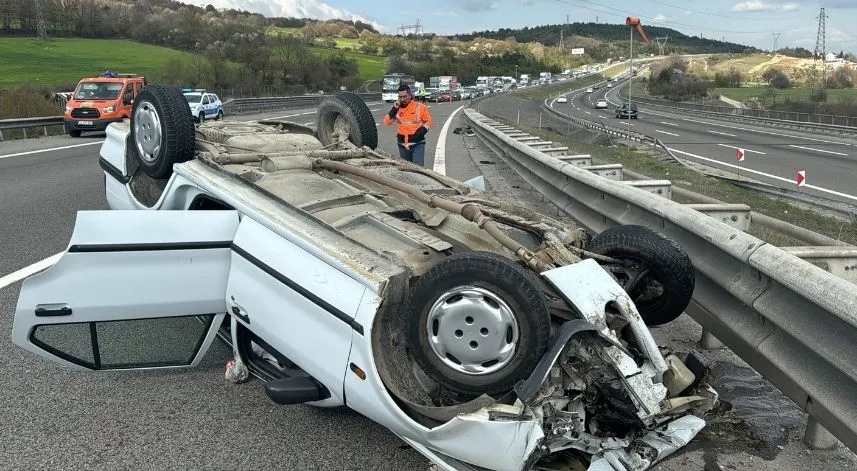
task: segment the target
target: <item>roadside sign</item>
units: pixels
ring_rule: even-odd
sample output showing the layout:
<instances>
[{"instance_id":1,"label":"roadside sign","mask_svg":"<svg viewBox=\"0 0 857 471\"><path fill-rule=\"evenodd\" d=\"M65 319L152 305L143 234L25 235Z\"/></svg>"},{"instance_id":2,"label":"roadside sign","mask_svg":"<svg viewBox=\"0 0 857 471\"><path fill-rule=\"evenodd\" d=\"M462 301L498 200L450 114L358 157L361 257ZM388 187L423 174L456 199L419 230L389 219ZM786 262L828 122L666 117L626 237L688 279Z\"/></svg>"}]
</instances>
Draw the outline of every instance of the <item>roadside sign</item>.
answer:
<instances>
[{"instance_id":1,"label":"roadside sign","mask_svg":"<svg viewBox=\"0 0 857 471\"><path fill-rule=\"evenodd\" d=\"M571 50L571 54L574 55L579 55L584 54L584 48L572 48Z\"/></svg>"},{"instance_id":2,"label":"roadside sign","mask_svg":"<svg viewBox=\"0 0 857 471\"><path fill-rule=\"evenodd\" d=\"M744 157L745 153L744 149L739 148L736 152L737 154L737 160L740 162L744 160Z\"/></svg>"},{"instance_id":3,"label":"roadside sign","mask_svg":"<svg viewBox=\"0 0 857 471\"><path fill-rule=\"evenodd\" d=\"M798 171L796 175L797 186L799 187L805 185L806 176L806 172L804 171Z\"/></svg>"}]
</instances>

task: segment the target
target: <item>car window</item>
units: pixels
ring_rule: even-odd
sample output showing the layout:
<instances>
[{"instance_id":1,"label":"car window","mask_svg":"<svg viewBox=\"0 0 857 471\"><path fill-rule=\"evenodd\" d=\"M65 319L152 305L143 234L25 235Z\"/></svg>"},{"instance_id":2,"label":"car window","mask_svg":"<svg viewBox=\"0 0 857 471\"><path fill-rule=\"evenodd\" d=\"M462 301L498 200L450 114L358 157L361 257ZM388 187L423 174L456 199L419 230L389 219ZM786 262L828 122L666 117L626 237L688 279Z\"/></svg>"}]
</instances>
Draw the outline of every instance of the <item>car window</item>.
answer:
<instances>
[{"instance_id":1,"label":"car window","mask_svg":"<svg viewBox=\"0 0 857 471\"><path fill-rule=\"evenodd\" d=\"M213 95L210 95L212 102L215 102L220 101L219 97L215 94L211 94Z\"/></svg>"},{"instance_id":2,"label":"car window","mask_svg":"<svg viewBox=\"0 0 857 471\"><path fill-rule=\"evenodd\" d=\"M205 96L204 97L202 103L205 104L209 104L210 102L208 95L207 95Z\"/></svg>"}]
</instances>

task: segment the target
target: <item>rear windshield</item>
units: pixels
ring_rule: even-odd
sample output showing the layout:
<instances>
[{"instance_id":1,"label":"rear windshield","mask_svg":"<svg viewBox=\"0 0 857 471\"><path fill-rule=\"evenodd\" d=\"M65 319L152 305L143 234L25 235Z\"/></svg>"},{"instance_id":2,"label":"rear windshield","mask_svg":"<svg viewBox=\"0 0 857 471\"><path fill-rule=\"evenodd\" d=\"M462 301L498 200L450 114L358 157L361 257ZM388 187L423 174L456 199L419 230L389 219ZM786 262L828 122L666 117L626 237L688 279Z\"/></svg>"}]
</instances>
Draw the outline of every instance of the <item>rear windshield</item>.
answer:
<instances>
[{"instance_id":1,"label":"rear windshield","mask_svg":"<svg viewBox=\"0 0 857 471\"><path fill-rule=\"evenodd\" d=\"M74 99L79 100L110 100L117 99L123 87L123 83L107 82L86 82L80 84L74 96Z\"/></svg>"}]
</instances>

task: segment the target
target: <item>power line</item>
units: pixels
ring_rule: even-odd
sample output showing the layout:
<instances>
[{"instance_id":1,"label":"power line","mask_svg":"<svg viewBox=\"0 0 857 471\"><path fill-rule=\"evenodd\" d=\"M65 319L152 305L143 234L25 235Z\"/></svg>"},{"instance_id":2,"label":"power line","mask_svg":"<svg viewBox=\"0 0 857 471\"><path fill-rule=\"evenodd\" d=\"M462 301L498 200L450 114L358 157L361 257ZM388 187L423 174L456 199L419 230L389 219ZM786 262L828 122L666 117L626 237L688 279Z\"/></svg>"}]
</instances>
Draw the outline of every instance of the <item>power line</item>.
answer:
<instances>
[{"instance_id":1,"label":"power line","mask_svg":"<svg viewBox=\"0 0 857 471\"><path fill-rule=\"evenodd\" d=\"M764 20L775 21L780 21L788 18L785 17L770 17L750 18L739 16L732 16L700 11L656 0L648 0L655 3L683 10L701 14L708 16L720 17L724 18L733 19L749 20L756 21Z\"/></svg>"},{"instance_id":2,"label":"power line","mask_svg":"<svg viewBox=\"0 0 857 471\"><path fill-rule=\"evenodd\" d=\"M775 54L778 49L777 47L777 43L781 33L779 32L775 32L777 33L771 33L774 38L774 46L772 52Z\"/></svg>"}]
</instances>

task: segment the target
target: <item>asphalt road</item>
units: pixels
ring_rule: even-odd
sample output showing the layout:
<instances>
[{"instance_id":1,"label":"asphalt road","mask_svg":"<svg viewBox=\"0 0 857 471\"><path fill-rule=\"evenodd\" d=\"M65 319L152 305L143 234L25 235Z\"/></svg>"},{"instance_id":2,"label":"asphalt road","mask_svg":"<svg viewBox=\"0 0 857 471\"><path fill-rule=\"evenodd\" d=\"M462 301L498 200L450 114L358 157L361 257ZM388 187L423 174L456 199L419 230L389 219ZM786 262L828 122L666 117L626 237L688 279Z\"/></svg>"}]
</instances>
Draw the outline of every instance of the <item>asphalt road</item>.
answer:
<instances>
[{"instance_id":1,"label":"asphalt road","mask_svg":"<svg viewBox=\"0 0 857 471\"><path fill-rule=\"evenodd\" d=\"M603 87L591 93L577 91L568 95L568 103L553 103L554 109L586 119L598 121L615 128L630 126L630 130L658 138L679 157L694 161L736 174L791 190L796 190L796 171L806 171L807 185L799 190L812 194L857 205L854 187L857 176L857 140L820 135L799 131L760 127L729 121L722 121L685 114L671 113L639 104L639 118L629 121L615 118L614 110L621 101L618 96L618 87L609 88ZM606 97L608 109L595 109L596 100ZM745 149L745 160L739 164L736 153L738 148Z\"/></svg>"},{"instance_id":2,"label":"asphalt road","mask_svg":"<svg viewBox=\"0 0 857 471\"><path fill-rule=\"evenodd\" d=\"M10 333L21 282L0 289L0 337L2 387L0 391L0 440L0 469L85 469L89 470L146 469L293 469L380 470L427 469L428 461L386 429L345 408L332 410L303 406L280 406L267 399L259 380L236 386L223 378L224 366L232 354L219 342L215 342L201 366L191 370L175 371L86 373L73 372L43 360L13 345ZM76 139L63 136L0 143L0 278L66 249L77 211L107 209L103 186L103 172L97 163L103 132ZM428 134L426 158L431 166L442 124L461 103L430 104L436 128ZM228 119L253 120L278 117L314 127L315 109L300 109L232 117ZM379 126L379 146L388 152L396 152L394 128L384 128L382 119L390 104L369 104ZM451 158L447 173L453 177L472 176L472 168Z\"/></svg>"}]
</instances>

